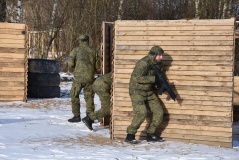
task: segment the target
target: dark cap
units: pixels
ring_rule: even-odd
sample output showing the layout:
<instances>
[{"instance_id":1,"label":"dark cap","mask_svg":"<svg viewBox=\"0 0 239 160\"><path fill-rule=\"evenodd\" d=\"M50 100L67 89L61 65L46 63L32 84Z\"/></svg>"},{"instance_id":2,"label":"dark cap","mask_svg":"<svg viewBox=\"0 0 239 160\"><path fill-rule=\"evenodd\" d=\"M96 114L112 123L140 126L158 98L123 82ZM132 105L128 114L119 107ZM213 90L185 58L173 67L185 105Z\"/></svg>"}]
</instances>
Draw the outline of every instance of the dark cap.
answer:
<instances>
[{"instance_id":1,"label":"dark cap","mask_svg":"<svg viewBox=\"0 0 239 160\"><path fill-rule=\"evenodd\" d=\"M80 41L89 41L89 36L87 35L80 35L79 38Z\"/></svg>"}]
</instances>

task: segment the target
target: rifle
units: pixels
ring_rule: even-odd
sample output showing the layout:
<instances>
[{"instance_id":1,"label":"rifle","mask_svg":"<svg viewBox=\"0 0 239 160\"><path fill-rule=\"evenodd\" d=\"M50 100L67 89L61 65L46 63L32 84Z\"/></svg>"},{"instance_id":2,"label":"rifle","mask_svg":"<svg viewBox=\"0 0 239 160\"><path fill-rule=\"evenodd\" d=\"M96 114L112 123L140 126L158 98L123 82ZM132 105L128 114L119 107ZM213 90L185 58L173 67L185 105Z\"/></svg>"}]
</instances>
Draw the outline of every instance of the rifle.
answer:
<instances>
[{"instance_id":1,"label":"rifle","mask_svg":"<svg viewBox=\"0 0 239 160\"><path fill-rule=\"evenodd\" d=\"M155 83L159 86L161 86L159 90L159 94L162 95L162 94L166 89L172 99L175 101L176 97L176 96L171 87L164 76L163 76L157 68L157 67L153 65L151 66L156 72L156 74L159 80L160 81Z\"/></svg>"}]
</instances>

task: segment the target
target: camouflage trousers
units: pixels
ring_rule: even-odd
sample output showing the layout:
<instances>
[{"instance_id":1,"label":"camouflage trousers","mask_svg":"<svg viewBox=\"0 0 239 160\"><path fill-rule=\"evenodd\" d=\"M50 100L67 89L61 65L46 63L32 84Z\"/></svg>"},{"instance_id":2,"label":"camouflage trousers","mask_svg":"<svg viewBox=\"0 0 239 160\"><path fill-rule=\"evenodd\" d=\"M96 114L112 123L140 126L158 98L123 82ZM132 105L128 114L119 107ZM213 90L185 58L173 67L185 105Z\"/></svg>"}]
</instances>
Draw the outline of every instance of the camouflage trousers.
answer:
<instances>
[{"instance_id":1,"label":"camouflage trousers","mask_svg":"<svg viewBox=\"0 0 239 160\"><path fill-rule=\"evenodd\" d=\"M92 84L84 84L79 82L75 80L73 80L72 88L71 89L70 94L72 106L72 112L74 116L79 116L80 114L80 100L79 96L82 89L84 89L84 97L86 104L86 114L88 114L94 111L95 108L94 103L94 92L92 90Z\"/></svg>"},{"instance_id":2,"label":"camouflage trousers","mask_svg":"<svg viewBox=\"0 0 239 160\"><path fill-rule=\"evenodd\" d=\"M99 96L101 103L101 109L97 111L90 113L89 116L91 120L94 120L102 118L106 116L109 116L110 114L110 93L106 92L97 92L95 93Z\"/></svg>"},{"instance_id":3,"label":"camouflage trousers","mask_svg":"<svg viewBox=\"0 0 239 160\"><path fill-rule=\"evenodd\" d=\"M161 105L158 97L154 94L148 97L145 97L138 94L133 94L130 96L132 101L134 116L131 125L130 124L127 128L127 133L130 134L136 134L139 128L144 121L147 115L147 113L148 109L152 114L152 120L147 129L147 133L155 133L155 132L158 127L162 122L163 118L163 109Z\"/></svg>"}]
</instances>

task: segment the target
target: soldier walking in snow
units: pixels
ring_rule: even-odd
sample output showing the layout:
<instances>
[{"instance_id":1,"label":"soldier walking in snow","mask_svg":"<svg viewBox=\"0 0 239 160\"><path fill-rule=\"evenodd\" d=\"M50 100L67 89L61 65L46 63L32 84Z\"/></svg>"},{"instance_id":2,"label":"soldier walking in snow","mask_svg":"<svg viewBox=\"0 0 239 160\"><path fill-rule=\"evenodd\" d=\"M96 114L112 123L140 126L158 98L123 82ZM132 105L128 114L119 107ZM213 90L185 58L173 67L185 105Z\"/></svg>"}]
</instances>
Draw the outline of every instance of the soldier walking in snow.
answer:
<instances>
[{"instance_id":1,"label":"soldier walking in snow","mask_svg":"<svg viewBox=\"0 0 239 160\"><path fill-rule=\"evenodd\" d=\"M67 121L72 122L79 122L81 121L80 110L80 102L79 95L82 89L84 88L84 98L86 102L86 114L88 114L94 111L94 104L93 97L94 99L94 94L92 90L92 85L94 81L94 76L96 71L99 67L99 62L98 55L95 49L89 47L89 36L85 35L81 35L79 38L79 43L80 43L79 47L74 48L70 53L69 59L68 62L69 67L75 68L74 69L74 78L70 94L71 98L73 118L72 118Z\"/></svg>"}]
</instances>

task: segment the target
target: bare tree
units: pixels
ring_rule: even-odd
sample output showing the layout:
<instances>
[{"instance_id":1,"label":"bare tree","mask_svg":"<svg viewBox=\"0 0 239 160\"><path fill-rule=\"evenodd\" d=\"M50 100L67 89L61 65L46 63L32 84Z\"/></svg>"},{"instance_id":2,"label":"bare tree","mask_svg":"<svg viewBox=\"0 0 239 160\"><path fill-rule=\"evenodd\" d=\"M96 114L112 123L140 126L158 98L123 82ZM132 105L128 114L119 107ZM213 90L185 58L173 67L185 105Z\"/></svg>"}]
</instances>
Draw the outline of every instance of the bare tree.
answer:
<instances>
[{"instance_id":1,"label":"bare tree","mask_svg":"<svg viewBox=\"0 0 239 160\"><path fill-rule=\"evenodd\" d=\"M18 23L21 22L21 17L22 5L22 1L20 0L18 0L17 9L17 21Z\"/></svg>"},{"instance_id":2,"label":"bare tree","mask_svg":"<svg viewBox=\"0 0 239 160\"><path fill-rule=\"evenodd\" d=\"M91 38L91 44L95 47L99 48L101 41L101 27L102 21L114 22L118 19L127 20L155 20L168 19L166 20L175 19L191 19L195 17L200 17L201 19L228 18L232 15L239 18L239 0L180 0L76 0L78 1L72 0L23 0L22 3L21 22L26 23L31 31L45 32L45 36L34 37L38 41L44 41L44 49L40 51L39 58L46 58L51 47L62 48L67 55L72 49L79 44L77 40L80 34L88 34ZM7 0L7 21L16 22L18 18L16 9L18 0ZM38 46L42 48L39 44Z\"/></svg>"}]
</instances>

